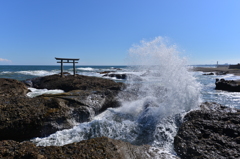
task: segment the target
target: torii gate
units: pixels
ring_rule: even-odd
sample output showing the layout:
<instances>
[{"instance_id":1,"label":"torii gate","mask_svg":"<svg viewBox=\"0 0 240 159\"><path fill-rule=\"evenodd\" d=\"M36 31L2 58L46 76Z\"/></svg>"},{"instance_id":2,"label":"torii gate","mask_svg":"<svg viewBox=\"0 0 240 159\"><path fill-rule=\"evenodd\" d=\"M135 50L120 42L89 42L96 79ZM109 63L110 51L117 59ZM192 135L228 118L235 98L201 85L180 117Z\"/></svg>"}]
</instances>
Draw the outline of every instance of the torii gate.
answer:
<instances>
[{"instance_id":1,"label":"torii gate","mask_svg":"<svg viewBox=\"0 0 240 159\"><path fill-rule=\"evenodd\" d=\"M69 58L57 58L55 57L56 60L61 60L56 62L59 63L61 63L61 75L63 78L63 63L73 63L73 73L75 77L76 74L75 63L79 63L75 61L78 61L80 59L78 58L79 59Z\"/></svg>"}]
</instances>

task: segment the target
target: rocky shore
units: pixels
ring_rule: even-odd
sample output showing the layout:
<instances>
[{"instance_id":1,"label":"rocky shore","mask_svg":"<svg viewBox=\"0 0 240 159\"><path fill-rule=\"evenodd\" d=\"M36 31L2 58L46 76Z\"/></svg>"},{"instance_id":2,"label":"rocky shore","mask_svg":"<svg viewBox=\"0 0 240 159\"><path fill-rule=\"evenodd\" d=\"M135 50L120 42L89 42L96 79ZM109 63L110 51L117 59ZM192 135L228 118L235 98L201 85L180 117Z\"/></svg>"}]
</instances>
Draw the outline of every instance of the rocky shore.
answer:
<instances>
[{"instance_id":1,"label":"rocky shore","mask_svg":"<svg viewBox=\"0 0 240 159\"><path fill-rule=\"evenodd\" d=\"M15 141L9 140L0 141L0 158L15 159L17 158L22 159L22 158L26 159L149 159L158 158L165 159L172 158L178 159L178 157L172 157L168 154L163 152L158 154L151 150L149 146L146 145L142 146L135 146L125 142L104 137L95 138L87 140L76 143L70 144L63 146L52 146L46 147L36 146L32 143L27 141L20 143Z\"/></svg>"},{"instance_id":2,"label":"rocky shore","mask_svg":"<svg viewBox=\"0 0 240 159\"><path fill-rule=\"evenodd\" d=\"M92 120L90 119L96 115L111 107L117 107L121 105L116 98L118 94L125 86L123 83L117 83L111 80L101 78L84 76L78 75L74 76L67 74L63 77L57 74L53 75L31 79L22 82L12 79L0 79L0 86L1 90L0 95L0 158L6 158L10 159L21 158L51 159L56 158L68 158L77 159L81 158L85 159L92 158L123 159L130 158L128 159L167 158L178 158L163 152L157 153L150 149L150 146L135 146L125 142L104 137L97 138L62 146L39 147L28 141L35 137L42 137L47 136L59 130L68 129L74 126L75 123L79 123ZM29 91L27 86L33 87L39 89L61 89L66 92L57 94L46 94L32 98L25 96Z\"/></svg>"},{"instance_id":3,"label":"rocky shore","mask_svg":"<svg viewBox=\"0 0 240 159\"><path fill-rule=\"evenodd\" d=\"M192 70L195 71L209 72L213 72L217 74L217 73L222 74L220 73L233 74L237 76L240 76L240 69L230 69L227 67L220 67L216 68L210 67L193 67Z\"/></svg>"},{"instance_id":4,"label":"rocky shore","mask_svg":"<svg viewBox=\"0 0 240 159\"><path fill-rule=\"evenodd\" d=\"M215 86L216 84L216 88L214 89L221 90L222 90L234 92L240 92L240 81L228 80L222 79L218 80L220 79L216 79Z\"/></svg>"},{"instance_id":5,"label":"rocky shore","mask_svg":"<svg viewBox=\"0 0 240 159\"><path fill-rule=\"evenodd\" d=\"M77 122L79 123L92 120L91 118L100 113L109 107L118 107L119 103L116 98L119 91L124 87L124 83L117 83L111 80L104 79L100 78L83 76L79 75L75 76L67 75L62 78L58 75L53 75L49 76L41 77L35 79L27 80L28 86L30 82L33 88L57 89L61 89L65 91L65 93L53 95L47 94L33 98L25 97L28 90L24 83L13 79L0 79L0 86L2 91L0 95L0 107L1 111L0 116L0 140L9 139L20 141L28 140L34 137L44 137L59 130L71 128Z\"/></svg>"},{"instance_id":6,"label":"rocky shore","mask_svg":"<svg viewBox=\"0 0 240 159\"><path fill-rule=\"evenodd\" d=\"M104 137L101 137L62 146L49 146L45 147L37 146L28 140L37 137L42 137L47 136L59 130L68 129L74 126L77 121L79 123L91 120L95 116L110 107L119 107L120 103L116 97L126 86L122 83L118 83L108 79L78 75L74 76L67 74L62 78L58 74L54 75L30 79L22 82L11 79L0 79L0 158L6 158L10 159L19 158L34 158L38 159L57 158L70 158L74 159L81 158L93 158L126 159L179 158L158 149L153 150L150 146L145 145L139 146L132 145L129 143ZM193 158L240 158L240 110L228 108L216 103L203 103L198 110L189 112L184 118L183 123L180 127L174 141L174 147L177 155L184 159ZM29 90L26 86L29 86L40 89L61 89L66 92L57 94L46 94L31 98L26 96Z\"/></svg>"},{"instance_id":7,"label":"rocky shore","mask_svg":"<svg viewBox=\"0 0 240 159\"><path fill-rule=\"evenodd\" d=\"M204 103L200 106L200 110L193 111L189 113L184 117L184 121L177 134L175 137L174 144L175 150L179 156L183 159L198 159L202 158L207 159L211 158L216 159L235 159L240 158L240 110L236 109L229 108L216 103Z\"/></svg>"},{"instance_id":8,"label":"rocky shore","mask_svg":"<svg viewBox=\"0 0 240 159\"><path fill-rule=\"evenodd\" d=\"M220 75L233 74L237 76L240 76L240 69L230 69L227 67L209 68L211 67L195 67L191 70L196 71L208 72L203 74L204 75ZM240 92L240 81L238 80L232 80L218 79L217 77L215 84L216 85L215 89L217 90L221 90L233 92Z\"/></svg>"}]
</instances>

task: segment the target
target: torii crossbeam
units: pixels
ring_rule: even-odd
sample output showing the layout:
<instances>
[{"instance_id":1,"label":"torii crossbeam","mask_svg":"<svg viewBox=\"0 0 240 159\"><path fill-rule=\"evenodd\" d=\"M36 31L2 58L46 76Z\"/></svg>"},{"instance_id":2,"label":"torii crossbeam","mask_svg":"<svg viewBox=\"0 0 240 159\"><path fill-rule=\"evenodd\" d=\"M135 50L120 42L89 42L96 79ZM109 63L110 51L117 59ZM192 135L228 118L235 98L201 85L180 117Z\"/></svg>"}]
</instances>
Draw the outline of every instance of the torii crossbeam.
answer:
<instances>
[{"instance_id":1,"label":"torii crossbeam","mask_svg":"<svg viewBox=\"0 0 240 159\"><path fill-rule=\"evenodd\" d=\"M73 73L75 77L76 74L75 63L79 63L75 61L79 61L79 57L78 59L74 58L57 58L55 57L56 60L61 60L56 62L59 63L61 63L61 75L63 78L63 63L73 63Z\"/></svg>"}]
</instances>

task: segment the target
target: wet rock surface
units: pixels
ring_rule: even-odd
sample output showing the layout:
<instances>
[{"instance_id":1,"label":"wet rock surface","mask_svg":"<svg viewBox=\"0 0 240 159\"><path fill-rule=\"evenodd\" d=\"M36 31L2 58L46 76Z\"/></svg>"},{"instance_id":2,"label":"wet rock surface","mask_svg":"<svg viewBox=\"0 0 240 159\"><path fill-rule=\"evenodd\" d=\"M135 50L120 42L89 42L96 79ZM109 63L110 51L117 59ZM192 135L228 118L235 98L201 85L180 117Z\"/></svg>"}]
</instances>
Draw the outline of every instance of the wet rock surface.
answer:
<instances>
[{"instance_id":1,"label":"wet rock surface","mask_svg":"<svg viewBox=\"0 0 240 159\"><path fill-rule=\"evenodd\" d=\"M236 109L232 109L215 103L203 103L200 110L193 111L187 114L184 118L184 122L180 128L175 138L174 143L175 150L180 157L184 159L195 158L206 158L223 159L227 158L231 159L240 158L240 110Z\"/></svg>"},{"instance_id":2,"label":"wet rock surface","mask_svg":"<svg viewBox=\"0 0 240 159\"><path fill-rule=\"evenodd\" d=\"M206 73L202 75L214 75L214 73L210 72L212 73Z\"/></svg>"},{"instance_id":3,"label":"wet rock surface","mask_svg":"<svg viewBox=\"0 0 240 159\"><path fill-rule=\"evenodd\" d=\"M31 83L32 83L32 87L39 89L60 89L65 91L66 92L74 90L92 90L96 91L105 89L114 90L120 91L124 83L117 83L111 80L95 77L86 76L80 75L72 76L74 75L66 75L63 77L62 78L59 74L55 74L55 75L40 77L32 79L30 79ZM27 80L28 82L30 81L28 80Z\"/></svg>"},{"instance_id":4,"label":"wet rock surface","mask_svg":"<svg viewBox=\"0 0 240 159\"><path fill-rule=\"evenodd\" d=\"M146 159L159 158L166 159L171 157L176 159L178 158L163 152L161 153L157 153L149 149L149 146L135 146L125 142L104 137L96 138L66 145L62 146L37 147L33 143L29 142L24 142L20 143L15 141L10 140L0 141L0 158L6 158L10 159L21 158L25 158L48 159L65 159L69 158L74 159L94 159L92 158L101 159Z\"/></svg>"},{"instance_id":5,"label":"wet rock surface","mask_svg":"<svg viewBox=\"0 0 240 159\"><path fill-rule=\"evenodd\" d=\"M125 74L119 74L109 73L102 76L107 77L112 77L110 78L115 77L117 79L126 79L127 77L127 75Z\"/></svg>"},{"instance_id":6,"label":"wet rock surface","mask_svg":"<svg viewBox=\"0 0 240 159\"><path fill-rule=\"evenodd\" d=\"M63 89L66 93L54 94L44 94L38 97L30 98L26 96L28 89L22 82L14 80L4 79L1 86L2 90L0 94L0 158L14 159L19 158L54 159L54 158L63 159L69 158L73 159L77 159L81 158L86 159L90 158L117 159L144 159L161 158L165 159L170 158L179 158L167 153L160 149L152 148L146 145L140 146L136 146L129 143L104 137L101 137L62 146L50 146L46 147L36 146L33 142L25 141L37 137L42 137L47 136L59 130L71 128L74 124L74 122L82 122L91 120L92 117L110 107L117 107L119 104L116 98L119 92L125 86L121 83L117 83L110 80L91 77L78 76L74 77L67 74L62 78L58 75L47 76L28 80L23 82L28 86L31 86L36 88L59 89Z\"/></svg>"},{"instance_id":7,"label":"wet rock surface","mask_svg":"<svg viewBox=\"0 0 240 159\"><path fill-rule=\"evenodd\" d=\"M222 90L234 92L240 92L240 82L238 81L231 80L219 79L221 80L217 79L216 80L215 85L216 85L215 89L220 90Z\"/></svg>"},{"instance_id":8,"label":"wet rock surface","mask_svg":"<svg viewBox=\"0 0 240 159\"><path fill-rule=\"evenodd\" d=\"M122 89L123 85L122 83L117 83L111 80L94 77L80 76L81 75L73 76L69 75L62 77L59 75L53 75L51 76L40 77L32 80L28 80L28 84L32 84L35 88L62 89L67 92L55 95L45 94L41 96L33 98L25 97L28 90L26 86L20 81L9 79L1 79L3 82L1 88L3 88L0 94L0 140L10 139L19 141L28 140L35 137L43 137L62 129L68 129L74 126L74 124L92 120L91 118L110 107L116 107L120 105L116 98L118 92Z\"/></svg>"},{"instance_id":9,"label":"wet rock surface","mask_svg":"<svg viewBox=\"0 0 240 159\"><path fill-rule=\"evenodd\" d=\"M220 71L216 72L216 75L225 75L229 73L228 71Z\"/></svg>"},{"instance_id":10,"label":"wet rock surface","mask_svg":"<svg viewBox=\"0 0 240 159\"><path fill-rule=\"evenodd\" d=\"M28 88L21 82L14 79L12 79L0 78L0 96L4 97L17 96L25 96L28 91Z\"/></svg>"}]
</instances>

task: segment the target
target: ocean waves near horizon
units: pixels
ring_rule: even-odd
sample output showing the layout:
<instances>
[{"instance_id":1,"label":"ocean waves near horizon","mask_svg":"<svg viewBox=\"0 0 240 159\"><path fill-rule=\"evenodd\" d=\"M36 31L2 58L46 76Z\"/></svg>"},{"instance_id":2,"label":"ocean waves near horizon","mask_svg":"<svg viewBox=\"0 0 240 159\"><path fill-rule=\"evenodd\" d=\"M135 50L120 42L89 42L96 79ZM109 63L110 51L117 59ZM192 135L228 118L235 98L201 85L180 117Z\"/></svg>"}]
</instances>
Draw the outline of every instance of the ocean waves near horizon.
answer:
<instances>
[{"instance_id":1,"label":"ocean waves near horizon","mask_svg":"<svg viewBox=\"0 0 240 159\"><path fill-rule=\"evenodd\" d=\"M60 67L61 66L54 66L42 65L36 66L28 65L30 66L24 65L20 65L16 66L12 65L0 65L0 78L10 78L20 80L24 80L33 78L38 77L56 74L58 74L61 72ZM116 71L123 70L127 67L125 66L76 66L76 73L82 75L91 76L102 77L102 73L101 75L100 72L108 71L112 71L112 72ZM73 74L73 70L72 66L67 66L69 65L65 66L64 67L64 72L69 72L67 73Z\"/></svg>"}]
</instances>

